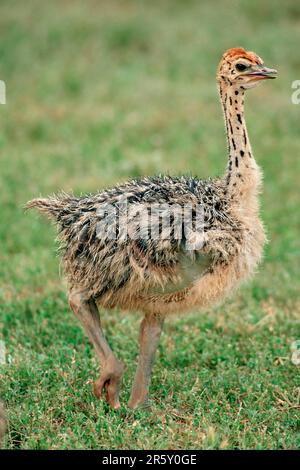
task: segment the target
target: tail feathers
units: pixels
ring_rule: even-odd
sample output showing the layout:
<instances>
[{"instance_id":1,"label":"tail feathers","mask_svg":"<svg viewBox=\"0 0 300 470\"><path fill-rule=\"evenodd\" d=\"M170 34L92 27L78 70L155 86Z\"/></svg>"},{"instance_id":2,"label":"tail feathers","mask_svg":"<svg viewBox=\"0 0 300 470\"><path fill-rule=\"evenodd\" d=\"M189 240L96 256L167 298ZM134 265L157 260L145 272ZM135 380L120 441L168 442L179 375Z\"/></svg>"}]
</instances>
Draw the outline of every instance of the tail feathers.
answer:
<instances>
[{"instance_id":1,"label":"tail feathers","mask_svg":"<svg viewBox=\"0 0 300 470\"><path fill-rule=\"evenodd\" d=\"M47 198L37 198L30 201L25 205L25 209L37 209L41 213L45 214L48 218L57 221L59 216L65 208L69 198L67 197L62 198L55 196Z\"/></svg>"}]
</instances>

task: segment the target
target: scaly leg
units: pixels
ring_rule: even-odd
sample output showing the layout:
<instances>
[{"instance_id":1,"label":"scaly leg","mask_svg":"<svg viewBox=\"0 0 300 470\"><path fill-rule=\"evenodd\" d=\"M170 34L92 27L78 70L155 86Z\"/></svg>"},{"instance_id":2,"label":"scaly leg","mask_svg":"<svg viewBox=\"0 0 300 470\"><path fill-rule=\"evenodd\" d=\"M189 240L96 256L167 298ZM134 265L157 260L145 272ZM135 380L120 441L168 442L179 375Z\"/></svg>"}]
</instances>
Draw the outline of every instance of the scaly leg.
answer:
<instances>
[{"instance_id":1,"label":"scaly leg","mask_svg":"<svg viewBox=\"0 0 300 470\"><path fill-rule=\"evenodd\" d=\"M140 353L134 381L128 406L132 408L140 406L147 405L148 394L151 376L151 373L154 361L155 354L161 334L163 326L164 318L157 315L152 314L150 315L146 315L141 324L140 329Z\"/></svg>"},{"instance_id":2,"label":"scaly leg","mask_svg":"<svg viewBox=\"0 0 300 470\"><path fill-rule=\"evenodd\" d=\"M84 291L70 292L69 300L70 306L81 323L87 335L94 346L101 363L102 368L100 378L94 382L94 393L99 399L102 395L105 390L106 400L112 408L119 408L119 391L124 369L122 364L115 356L106 340L102 330L98 309L94 300L86 295Z\"/></svg>"}]
</instances>

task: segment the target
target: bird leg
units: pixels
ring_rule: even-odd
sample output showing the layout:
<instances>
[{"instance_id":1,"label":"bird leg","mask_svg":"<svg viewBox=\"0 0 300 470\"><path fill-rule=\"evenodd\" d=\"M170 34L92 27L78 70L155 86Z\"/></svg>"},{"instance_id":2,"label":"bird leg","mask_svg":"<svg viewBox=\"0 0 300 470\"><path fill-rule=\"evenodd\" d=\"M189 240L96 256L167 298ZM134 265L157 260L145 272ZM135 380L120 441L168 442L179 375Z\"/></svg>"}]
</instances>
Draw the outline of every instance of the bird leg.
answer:
<instances>
[{"instance_id":1,"label":"bird leg","mask_svg":"<svg viewBox=\"0 0 300 470\"><path fill-rule=\"evenodd\" d=\"M146 315L141 324L140 329L140 335L139 339L140 345L140 351L139 358L134 381L128 406L132 408L135 408L139 406L147 406L148 398L148 394L152 369L156 350L159 342L163 326L164 318L161 316L150 314L152 315Z\"/></svg>"},{"instance_id":2,"label":"bird leg","mask_svg":"<svg viewBox=\"0 0 300 470\"><path fill-rule=\"evenodd\" d=\"M70 306L81 323L88 337L95 348L96 353L100 360L102 368L100 378L94 382L94 393L99 399L105 391L106 400L112 408L119 408L119 391L124 369L122 364L115 356L106 340L102 330L98 309L94 299L87 296L84 291L70 292L69 300Z\"/></svg>"}]
</instances>

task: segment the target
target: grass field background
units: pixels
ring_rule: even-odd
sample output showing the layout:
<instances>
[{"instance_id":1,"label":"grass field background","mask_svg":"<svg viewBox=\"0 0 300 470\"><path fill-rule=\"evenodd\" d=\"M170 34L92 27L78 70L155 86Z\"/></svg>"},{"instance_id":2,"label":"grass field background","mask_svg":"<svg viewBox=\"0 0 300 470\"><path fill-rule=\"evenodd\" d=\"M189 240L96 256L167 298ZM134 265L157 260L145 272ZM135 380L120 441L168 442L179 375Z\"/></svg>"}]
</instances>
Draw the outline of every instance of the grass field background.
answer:
<instances>
[{"instance_id":1,"label":"grass field background","mask_svg":"<svg viewBox=\"0 0 300 470\"><path fill-rule=\"evenodd\" d=\"M0 0L0 77L7 86L7 104L0 107L0 318L2 337L7 349L6 363L0 366L0 393L7 407L9 425L3 446L9 448L36 449L108 449L288 449L300 447L300 393L299 368L291 362L291 344L300 338L299 261L300 107L291 103L292 82L300 78L300 6L298 1L157 1L55 1L49 2ZM239 45L257 52L268 65L279 70L279 80L265 83L248 93L246 107L248 128L255 155L265 174L262 211L269 238L264 261L257 276L221 307L167 320L154 369L152 388L152 412L130 412L126 407L136 362L139 315L119 312L101 312L107 337L117 355L127 365L121 397L122 409L114 412L92 395L92 382L98 375L98 363L91 346L68 306L55 248L55 230L48 222L32 213L24 214L22 207L28 199L63 189L77 194L95 191L132 177L163 172L174 174L191 173L204 177L222 174L226 164L226 148L222 117L215 84L216 66L225 49Z\"/></svg>"}]
</instances>

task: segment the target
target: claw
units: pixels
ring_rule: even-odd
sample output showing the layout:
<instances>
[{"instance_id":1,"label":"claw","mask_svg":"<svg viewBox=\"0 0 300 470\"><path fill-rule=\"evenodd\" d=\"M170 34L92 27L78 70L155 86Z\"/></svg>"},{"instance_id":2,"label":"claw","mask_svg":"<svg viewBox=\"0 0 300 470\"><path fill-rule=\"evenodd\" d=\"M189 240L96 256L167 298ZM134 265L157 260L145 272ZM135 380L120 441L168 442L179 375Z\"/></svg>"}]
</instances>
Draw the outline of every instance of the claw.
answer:
<instances>
[{"instance_id":1,"label":"claw","mask_svg":"<svg viewBox=\"0 0 300 470\"><path fill-rule=\"evenodd\" d=\"M99 379L96 380L93 385L93 389L95 396L99 399L103 398L103 394L106 401L113 409L120 409L119 396L119 391L121 383L123 372L123 366L119 363L115 365L114 369L109 371L105 370L104 369Z\"/></svg>"}]
</instances>

